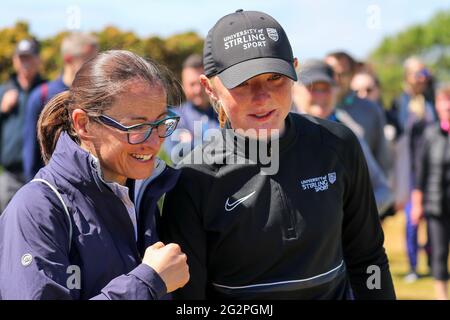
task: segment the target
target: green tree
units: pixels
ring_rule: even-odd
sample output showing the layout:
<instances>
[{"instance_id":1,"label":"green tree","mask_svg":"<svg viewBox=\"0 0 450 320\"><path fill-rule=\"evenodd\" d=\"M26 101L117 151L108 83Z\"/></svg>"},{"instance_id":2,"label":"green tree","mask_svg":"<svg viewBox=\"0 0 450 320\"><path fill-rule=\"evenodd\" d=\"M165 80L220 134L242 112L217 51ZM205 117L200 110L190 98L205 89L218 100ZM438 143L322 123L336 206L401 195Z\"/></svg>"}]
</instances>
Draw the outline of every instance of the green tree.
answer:
<instances>
[{"instance_id":1,"label":"green tree","mask_svg":"<svg viewBox=\"0 0 450 320\"><path fill-rule=\"evenodd\" d=\"M369 60L377 72L383 87L383 98L385 105L389 105L394 97L400 94L402 89L403 75L403 63L409 56L414 55L420 56L425 61L439 81L447 82L450 81L450 10L439 12L435 15L426 23L412 26L401 32L395 35L386 37L374 51L370 55Z\"/></svg>"},{"instance_id":2,"label":"green tree","mask_svg":"<svg viewBox=\"0 0 450 320\"><path fill-rule=\"evenodd\" d=\"M165 65L178 77L181 70L181 66L184 59L189 55L193 53L201 53L203 46L203 39L194 32L188 32L171 36L165 39L156 36L152 36L145 38L141 38L131 31L123 31L114 26L107 26L102 30L94 33L98 36L100 46L100 50L119 49L126 49ZM27 22L19 21L13 27L9 28L0 29L0 82L4 82L13 70L11 59L16 45L21 39L33 36L29 31L29 26ZM68 32L59 32L54 36L43 39L40 39L41 43L42 74L46 79L55 79L61 71L63 63L60 51L61 42Z\"/></svg>"},{"instance_id":3,"label":"green tree","mask_svg":"<svg viewBox=\"0 0 450 320\"><path fill-rule=\"evenodd\" d=\"M181 71L181 67L183 62L190 54L195 53L201 54L203 49L203 45L204 41L194 32L188 32L186 33L178 34L170 37L166 39L165 43L165 47L167 51L165 58L167 59L165 62L168 67L178 76Z\"/></svg>"},{"instance_id":4,"label":"green tree","mask_svg":"<svg viewBox=\"0 0 450 320\"><path fill-rule=\"evenodd\" d=\"M13 27L9 28L0 29L0 83L6 81L8 77L13 71L12 61L11 58L14 52L17 43L21 40L32 36L29 31L29 26L27 22L22 21L18 21Z\"/></svg>"}]
</instances>

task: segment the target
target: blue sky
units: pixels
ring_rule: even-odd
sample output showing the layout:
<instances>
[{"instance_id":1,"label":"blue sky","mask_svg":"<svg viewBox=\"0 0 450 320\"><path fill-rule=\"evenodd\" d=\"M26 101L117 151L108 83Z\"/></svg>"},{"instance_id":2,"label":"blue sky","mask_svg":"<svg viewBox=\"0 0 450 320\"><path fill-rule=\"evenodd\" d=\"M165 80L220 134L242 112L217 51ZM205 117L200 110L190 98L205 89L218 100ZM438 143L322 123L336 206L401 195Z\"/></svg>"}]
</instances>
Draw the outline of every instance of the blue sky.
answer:
<instances>
[{"instance_id":1,"label":"blue sky","mask_svg":"<svg viewBox=\"0 0 450 320\"><path fill-rule=\"evenodd\" d=\"M152 0L148 1L128 0L106 0L90 1L86 0L56 1L45 0L33 1L17 0L3 3L0 13L0 28L11 26L19 19L29 21L33 33L40 37L46 37L68 28L77 28L84 31L94 31L102 29L106 25L115 25L124 30L134 31L141 36L157 35L165 37L176 33L193 30L204 36L219 18L238 9L263 11L275 17L285 29L290 39L296 56L303 60L307 58L320 58L330 51L338 49L345 49L360 59L365 58L368 53L379 44L384 36L393 34L411 25L427 21L438 9L450 9L450 2L445 0L380 0L376 1L362 0L224 0Z\"/></svg>"}]
</instances>

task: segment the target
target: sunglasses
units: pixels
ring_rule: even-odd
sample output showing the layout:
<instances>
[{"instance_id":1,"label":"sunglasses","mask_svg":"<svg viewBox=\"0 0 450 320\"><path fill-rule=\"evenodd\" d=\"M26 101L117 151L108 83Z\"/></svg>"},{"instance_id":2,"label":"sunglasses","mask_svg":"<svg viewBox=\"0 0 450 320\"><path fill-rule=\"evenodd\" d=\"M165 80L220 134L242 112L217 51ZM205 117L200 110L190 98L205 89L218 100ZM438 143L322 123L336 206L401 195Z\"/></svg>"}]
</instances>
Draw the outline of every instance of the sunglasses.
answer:
<instances>
[{"instance_id":1,"label":"sunglasses","mask_svg":"<svg viewBox=\"0 0 450 320\"><path fill-rule=\"evenodd\" d=\"M119 130L127 133L128 144L140 144L146 141L150 136L153 130L156 129L157 133L160 138L165 138L169 136L173 133L176 128L180 118L177 114L172 111L168 110L168 114L166 118L153 122L144 123L128 126L123 125L116 120L106 115L102 115L95 117L100 122L105 125L115 128Z\"/></svg>"},{"instance_id":2,"label":"sunglasses","mask_svg":"<svg viewBox=\"0 0 450 320\"><path fill-rule=\"evenodd\" d=\"M323 94L330 94L332 90L332 88L330 87L326 88L308 88L308 89L311 93L312 94L318 95Z\"/></svg>"},{"instance_id":3,"label":"sunglasses","mask_svg":"<svg viewBox=\"0 0 450 320\"><path fill-rule=\"evenodd\" d=\"M363 88L356 90L361 93L371 94L375 89L375 87L369 87L367 88Z\"/></svg>"}]
</instances>

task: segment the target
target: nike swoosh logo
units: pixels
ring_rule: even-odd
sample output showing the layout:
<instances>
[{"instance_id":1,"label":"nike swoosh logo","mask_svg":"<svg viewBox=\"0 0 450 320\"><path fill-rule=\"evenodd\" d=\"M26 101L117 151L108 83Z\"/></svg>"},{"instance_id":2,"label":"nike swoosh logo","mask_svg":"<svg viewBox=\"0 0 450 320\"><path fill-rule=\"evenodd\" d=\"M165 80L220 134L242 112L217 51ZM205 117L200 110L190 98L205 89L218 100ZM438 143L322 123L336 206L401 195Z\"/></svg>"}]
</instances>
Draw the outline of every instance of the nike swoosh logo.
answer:
<instances>
[{"instance_id":1,"label":"nike swoosh logo","mask_svg":"<svg viewBox=\"0 0 450 320\"><path fill-rule=\"evenodd\" d=\"M225 204L225 210L229 212L236 208L237 206L245 201L256 193L256 191L253 191L252 193L244 197L237 200L233 203L230 204L229 202L230 198L228 198Z\"/></svg>"}]
</instances>

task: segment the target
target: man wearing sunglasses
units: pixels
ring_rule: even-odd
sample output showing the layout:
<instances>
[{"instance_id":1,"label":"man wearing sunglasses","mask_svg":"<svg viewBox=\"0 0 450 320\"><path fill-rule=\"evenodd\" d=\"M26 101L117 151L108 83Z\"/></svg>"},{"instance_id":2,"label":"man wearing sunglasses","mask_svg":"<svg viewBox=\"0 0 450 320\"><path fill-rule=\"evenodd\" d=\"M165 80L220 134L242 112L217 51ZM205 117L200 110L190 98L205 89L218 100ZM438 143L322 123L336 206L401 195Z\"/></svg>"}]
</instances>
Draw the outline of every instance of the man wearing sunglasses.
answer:
<instances>
[{"instance_id":1,"label":"man wearing sunglasses","mask_svg":"<svg viewBox=\"0 0 450 320\"><path fill-rule=\"evenodd\" d=\"M363 138L366 142L375 158L383 170L384 174L388 173L390 167L391 159L386 139L384 135L384 131L385 117L382 111L378 108L376 104L366 99L361 99L355 92L351 90L351 82L357 69L357 63L353 57L345 52L333 52L326 56L325 61L334 70L334 78L338 86L337 108L347 111L363 130Z\"/></svg>"}]
</instances>

